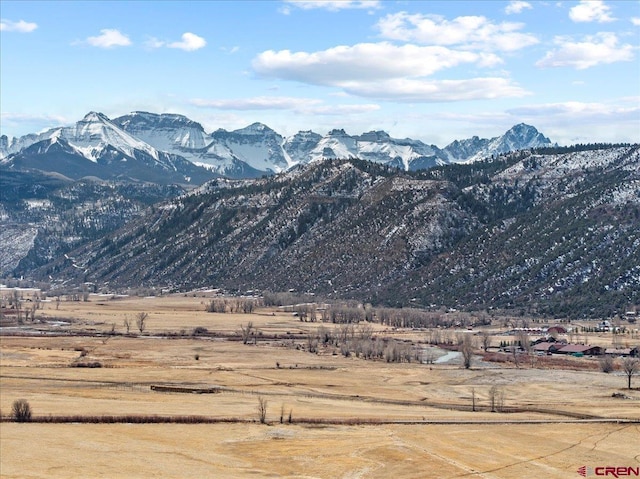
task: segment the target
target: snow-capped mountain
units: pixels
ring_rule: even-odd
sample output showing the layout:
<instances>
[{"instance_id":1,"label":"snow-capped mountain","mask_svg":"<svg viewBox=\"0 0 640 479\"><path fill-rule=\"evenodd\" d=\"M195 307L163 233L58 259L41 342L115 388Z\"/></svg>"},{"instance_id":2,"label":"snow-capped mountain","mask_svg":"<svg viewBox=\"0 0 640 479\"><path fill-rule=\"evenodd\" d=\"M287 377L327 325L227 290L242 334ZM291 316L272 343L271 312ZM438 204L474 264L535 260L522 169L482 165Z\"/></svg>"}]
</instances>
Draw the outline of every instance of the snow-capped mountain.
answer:
<instances>
[{"instance_id":1,"label":"snow-capped mountain","mask_svg":"<svg viewBox=\"0 0 640 479\"><path fill-rule=\"evenodd\" d=\"M299 164L309 162L309 154L319 143L323 137L317 133L310 130L300 131L294 135L286 139L283 145L283 148L293 162Z\"/></svg>"},{"instance_id":2,"label":"snow-capped mountain","mask_svg":"<svg viewBox=\"0 0 640 479\"><path fill-rule=\"evenodd\" d=\"M166 183L199 184L213 177L212 173L189 162L181 156L158 150L142 140L129 134L101 113L91 112L73 126L54 128L37 135L27 135L11 142L0 160L0 164L6 167L57 172L74 180L86 176L95 176L102 179L125 179ZM18 148L17 153L10 152Z\"/></svg>"},{"instance_id":3,"label":"snow-capped mountain","mask_svg":"<svg viewBox=\"0 0 640 479\"><path fill-rule=\"evenodd\" d=\"M359 158L400 168L406 170L422 169L446 163L446 155L437 147L433 145L427 145L418 140L406 139L395 139L391 137L385 131L372 131L356 136L350 136L342 129L333 129L324 138L312 132L301 132L285 142L284 148L292 159L296 159L300 163L307 163L328 158Z\"/></svg>"},{"instance_id":4,"label":"snow-capped mountain","mask_svg":"<svg viewBox=\"0 0 640 479\"><path fill-rule=\"evenodd\" d=\"M277 173L286 170L293 165L283 148L284 138L269 127L261 123L253 123L247 127L229 132L223 129L217 130L211 134L212 143L207 148L207 153L227 159L236 159L245 163L255 170L267 173Z\"/></svg>"},{"instance_id":5,"label":"snow-capped mountain","mask_svg":"<svg viewBox=\"0 0 640 479\"><path fill-rule=\"evenodd\" d=\"M476 161L496 155L513 151L548 146L552 145L551 141L537 130L535 127L522 123L514 126L501 136L488 139L481 139L475 135L471 139L460 140L456 140L444 148L448 161L454 163L467 163Z\"/></svg>"},{"instance_id":6,"label":"snow-capped mountain","mask_svg":"<svg viewBox=\"0 0 640 479\"><path fill-rule=\"evenodd\" d=\"M96 164L108 158L112 163L121 153L122 159L143 158L147 165L174 172L185 168L186 163L206 168L210 173L206 175L185 172L183 176L195 182L209 178L214 174L234 178L253 178L285 171L294 165L305 164L328 158L359 158L407 170L420 170L443 164L470 162L510 151L551 145L551 141L531 126L523 124L516 125L501 136L489 139L473 138L455 141L443 149L412 139L397 139L382 131L372 131L353 136L341 129L335 129L323 136L311 131L301 131L286 139L263 123L256 123L234 131L219 129L209 135L199 123L177 114L157 114L137 111L111 120L101 113L92 112L73 126L55 128L40 134L32 134L10 140L6 136L0 137L0 163L24 161L24 151L38 142L47 142L37 148L38 155L45 155L57 150L48 150L54 137L63 142L63 149L67 155L77 155ZM33 149L28 156L34 162ZM123 169L118 174L128 176Z\"/></svg>"},{"instance_id":7,"label":"snow-capped mountain","mask_svg":"<svg viewBox=\"0 0 640 479\"><path fill-rule=\"evenodd\" d=\"M139 111L113 119L113 122L125 131L161 151L182 155L187 154L194 150L200 150L208 146L210 140L202 125L180 114L157 114Z\"/></svg>"}]
</instances>

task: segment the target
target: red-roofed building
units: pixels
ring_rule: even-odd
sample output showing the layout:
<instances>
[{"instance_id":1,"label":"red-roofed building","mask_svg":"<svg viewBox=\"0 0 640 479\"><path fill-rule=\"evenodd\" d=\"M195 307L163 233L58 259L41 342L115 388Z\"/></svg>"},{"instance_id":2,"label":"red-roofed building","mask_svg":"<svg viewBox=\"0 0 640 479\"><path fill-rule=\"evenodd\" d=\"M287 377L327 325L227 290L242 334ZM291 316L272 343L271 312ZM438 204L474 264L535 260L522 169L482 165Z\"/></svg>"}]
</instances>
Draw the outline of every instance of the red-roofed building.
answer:
<instances>
[{"instance_id":1,"label":"red-roofed building","mask_svg":"<svg viewBox=\"0 0 640 479\"><path fill-rule=\"evenodd\" d=\"M569 344L557 350L559 354L572 354L595 355L601 355L603 352L603 348L599 346L587 345L573 344Z\"/></svg>"}]
</instances>

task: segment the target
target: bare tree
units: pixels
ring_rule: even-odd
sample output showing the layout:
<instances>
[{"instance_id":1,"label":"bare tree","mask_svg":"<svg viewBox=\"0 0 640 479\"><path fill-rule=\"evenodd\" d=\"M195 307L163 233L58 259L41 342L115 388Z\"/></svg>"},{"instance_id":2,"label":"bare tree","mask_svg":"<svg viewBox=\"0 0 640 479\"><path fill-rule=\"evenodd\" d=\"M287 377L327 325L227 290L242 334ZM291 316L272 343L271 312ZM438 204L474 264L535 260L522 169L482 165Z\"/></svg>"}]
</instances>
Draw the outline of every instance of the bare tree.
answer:
<instances>
[{"instance_id":1,"label":"bare tree","mask_svg":"<svg viewBox=\"0 0 640 479\"><path fill-rule=\"evenodd\" d=\"M259 396L258 399L258 404L257 409L260 423L265 424L266 422L266 418L268 401L261 396Z\"/></svg>"},{"instance_id":2,"label":"bare tree","mask_svg":"<svg viewBox=\"0 0 640 479\"><path fill-rule=\"evenodd\" d=\"M253 331L253 324L250 320L245 328L241 323L241 331L243 342L243 344L248 344L250 338Z\"/></svg>"},{"instance_id":3,"label":"bare tree","mask_svg":"<svg viewBox=\"0 0 640 479\"><path fill-rule=\"evenodd\" d=\"M604 355L598 360L601 371L605 373L609 373L613 371L615 366L614 361L614 359L610 356L608 355Z\"/></svg>"},{"instance_id":4,"label":"bare tree","mask_svg":"<svg viewBox=\"0 0 640 479\"><path fill-rule=\"evenodd\" d=\"M640 371L640 361L636 358L628 357L623 359L622 366L623 370L627 376L628 382L628 389L631 389L631 382L632 376Z\"/></svg>"},{"instance_id":5,"label":"bare tree","mask_svg":"<svg viewBox=\"0 0 640 479\"><path fill-rule=\"evenodd\" d=\"M497 385L493 385L489 390L489 400L491 412L496 412L501 410L503 406L504 402L504 392L501 387Z\"/></svg>"},{"instance_id":6,"label":"bare tree","mask_svg":"<svg viewBox=\"0 0 640 479\"><path fill-rule=\"evenodd\" d=\"M491 341L492 337L487 331L482 331L481 334L482 346L485 353L486 353L488 349L491 345Z\"/></svg>"},{"instance_id":7,"label":"bare tree","mask_svg":"<svg viewBox=\"0 0 640 479\"><path fill-rule=\"evenodd\" d=\"M32 413L31 408L28 402L24 399L19 399L14 401L12 405L12 416L15 422L31 422Z\"/></svg>"},{"instance_id":8,"label":"bare tree","mask_svg":"<svg viewBox=\"0 0 640 479\"><path fill-rule=\"evenodd\" d=\"M123 321L124 326L126 330L126 331L127 336L130 332L131 323L129 318L127 317L125 317L125 319Z\"/></svg>"},{"instance_id":9,"label":"bare tree","mask_svg":"<svg viewBox=\"0 0 640 479\"><path fill-rule=\"evenodd\" d=\"M318 334L309 333L307 337L307 348L308 352L313 353L317 353L318 349L318 343L319 339L317 335Z\"/></svg>"},{"instance_id":10,"label":"bare tree","mask_svg":"<svg viewBox=\"0 0 640 479\"><path fill-rule=\"evenodd\" d=\"M146 322L148 317L148 313L144 312L141 312L136 314L136 325L142 335L146 327Z\"/></svg>"},{"instance_id":11,"label":"bare tree","mask_svg":"<svg viewBox=\"0 0 640 479\"><path fill-rule=\"evenodd\" d=\"M468 369L471 367L473 354L474 352L474 348L473 339L471 335L465 334L459 347L459 351L461 352L463 359L464 368Z\"/></svg>"},{"instance_id":12,"label":"bare tree","mask_svg":"<svg viewBox=\"0 0 640 479\"><path fill-rule=\"evenodd\" d=\"M472 388L471 392L472 404L472 411L476 412L476 393L475 388Z\"/></svg>"}]
</instances>

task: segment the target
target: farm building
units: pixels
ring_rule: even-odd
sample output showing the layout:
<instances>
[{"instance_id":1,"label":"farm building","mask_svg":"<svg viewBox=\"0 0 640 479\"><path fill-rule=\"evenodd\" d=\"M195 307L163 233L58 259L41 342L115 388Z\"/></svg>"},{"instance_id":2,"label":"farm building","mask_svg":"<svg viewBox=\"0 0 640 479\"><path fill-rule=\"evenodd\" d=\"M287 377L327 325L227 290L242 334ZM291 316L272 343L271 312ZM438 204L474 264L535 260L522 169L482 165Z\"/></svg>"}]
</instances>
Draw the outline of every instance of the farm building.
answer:
<instances>
[{"instance_id":1,"label":"farm building","mask_svg":"<svg viewBox=\"0 0 640 479\"><path fill-rule=\"evenodd\" d=\"M555 326L549 327L547 330L547 334L564 334L568 333L566 328L562 326L557 325Z\"/></svg>"},{"instance_id":2,"label":"farm building","mask_svg":"<svg viewBox=\"0 0 640 479\"><path fill-rule=\"evenodd\" d=\"M586 355L601 355L603 352L603 348L599 346L588 345L572 344L568 344L558 350L558 353L563 354Z\"/></svg>"}]
</instances>

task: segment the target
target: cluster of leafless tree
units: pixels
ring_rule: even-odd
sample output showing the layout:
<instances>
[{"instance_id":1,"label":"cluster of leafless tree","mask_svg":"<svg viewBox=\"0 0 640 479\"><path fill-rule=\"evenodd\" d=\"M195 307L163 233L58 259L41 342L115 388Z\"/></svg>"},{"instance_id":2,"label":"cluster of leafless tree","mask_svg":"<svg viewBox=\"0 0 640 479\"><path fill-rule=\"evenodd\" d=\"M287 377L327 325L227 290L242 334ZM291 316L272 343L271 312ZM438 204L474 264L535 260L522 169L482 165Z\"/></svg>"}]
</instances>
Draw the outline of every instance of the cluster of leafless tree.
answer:
<instances>
[{"instance_id":1,"label":"cluster of leafless tree","mask_svg":"<svg viewBox=\"0 0 640 479\"><path fill-rule=\"evenodd\" d=\"M261 300L256 298L212 298L206 306L206 311L214 313L244 313L246 314L253 313L256 308L262 305Z\"/></svg>"},{"instance_id":2,"label":"cluster of leafless tree","mask_svg":"<svg viewBox=\"0 0 640 479\"><path fill-rule=\"evenodd\" d=\"M18 324L22 324L26 321L35 321L36 317L36 311L42 308L42 304L40 296L38 293L34 293L32 297L25 300L23 293L16 289L15 289L8 295L0 299L0 319L4 319L4 309L14 310Z\"/></svg>"},{"instance_id":3,"label":"cluster of leafless tree","mask_svg":"<svg viewBox=\"0 0 640 479\"><path fill-rule=\"evenodd\" d=\"M130 334L131 327L135 325L141 334L144 332L147 326L147 322L149 314L145 312L140 312L135 315L133 320L127 316L123 321L123 324L125 328L126 334Z\"/></svg>"},{"instance_id":4,"label":"cluster of leafless tree","mask_svg":"<svg viewBox=\"0 0 640 479\"><path fill-rule=\"evenodd\" d=\"M337 325L332 329L321 325L315 332L308 335L306 345L307 350L312 353L317 353L321 347L325 348L330 347L337 348L344 357L354 356L364 359L383 359L388 362L409 362L422 360L421 350L409 342L393 339L374 337L373 327L369 324L362 324L342 323Z\"/></svg>"}]
</instances>

